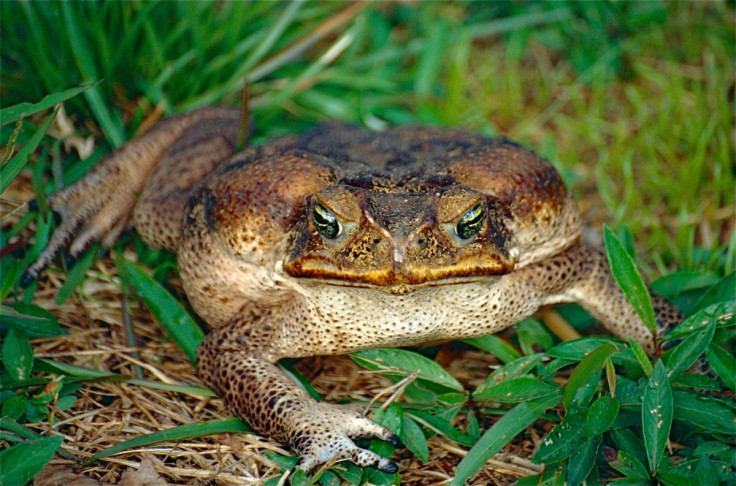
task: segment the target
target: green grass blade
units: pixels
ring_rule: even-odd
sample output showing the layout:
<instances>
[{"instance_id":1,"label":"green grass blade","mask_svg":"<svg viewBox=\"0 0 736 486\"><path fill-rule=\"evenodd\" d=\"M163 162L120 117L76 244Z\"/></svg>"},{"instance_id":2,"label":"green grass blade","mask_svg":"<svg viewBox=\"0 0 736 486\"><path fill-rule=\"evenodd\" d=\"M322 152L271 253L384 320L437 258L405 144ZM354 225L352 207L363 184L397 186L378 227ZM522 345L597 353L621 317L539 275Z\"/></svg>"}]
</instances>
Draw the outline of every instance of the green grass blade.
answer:
<instances>
[{"instance_id":1,"label":"green grass blade","mask_svg":"<svg viewBox=\"0 0 736 486\"><path fill-rule=\"evenodd\" d=\"M232 433L251 432L250 427L237 418L228 418L230 419L215 420L184 425L145 435L117 444L89 458L85 463L90 463L107 456L130 449L149 445L165 441L176 441L192 439L200 437L225 433Z\"/></svg>"},{"instance_id":2,"label":"green grass blade","mask_svg":"<svg viewBox=\"0 0 736 486\"><path fill-rule=\"evenodd\" d=\"M644 282L636 267L635 262L615 235L608 226L604 225L604 237L607 256L613 276L626 297L649 330L656 336L656 321L650 295Z\"/></svg>"},{"instance_id":3,"label":"green grass blade","mask_svg":"<svg viewBox=\"0 0 736 486\"><path fill-rule=\"evenodd\" d=\"M665 367L660 359L656 364L644 392L642 404L642 432L650 470L654 476L660 469L664 459L665 449L671 428L673 417L673 395Z\"/></svg>"},{"instance_id":4,"label":"green grass blade","mask_svg":"<svg viewBox=\"0 0 736 486\"><path fill-rule=\"evenodd\" d=\"M66 28L67 38L70 45L70 50L73 55L80 73L84 82L94 82L99 80L99 76L95 68L97 64L94 60L92 53L92 49L79 24L79 10L74 9L73 4L62 1L61 5L63 20ZM83 93L108 141L115 147L122 145L126 138L122 124L114 119L96 82L92 88Z\"/></svg>"},{"instance_id":5,"label":"green grass blade","mask_svg":"<svg viewBox=\"0 0 736 486\"><path fill-rule=\"evenodd\" d=\"M585 357L578 365L573 372L564 391L563 400L563 405L567 410L572 402L578 389L590 381L593 376L604 367L606 361L618 351L617 347L611 343L605 343Z\"/></svg>"},{"instance_id":6,"label":"green grass blade","mask_svg":"<svg viewBox=\"0 0 736 486\"><path fill-rule=\"evenodd\" d=\"M58 292L55 303L60 306L74 291L83 281L87 272L99 253L100 244L96 244L87 250L86 250L73 266L69 272L63 286Z\"/></svg>"},{"instance_id":7,"label":"green grass blade","mask_svg":"<svg viewBox=\"0 0 736 486\"><path fill-rule=\"evenodd\" d=\"M97 85L99 82L81 85L77 87L68 89L60 92L47 95L40 101L36 103L24 102L0 110L0 125L4 125L12 122L18 119L28 117L34 114L51 108Z\"/></svg>"},{"instance_id":8,"label":"green grass blade","mask_svg":"<svg viewBox=\"0 0 736 486\"><path fill-rule=\"evenodd\" d=\"M23 168L28 161L32 153L35 151L58 112L58 106L54 111L38 129L34 133L25 144L8 163L3 166L0 171L0 193L4 192L13 180Z\"/></svg>"},{"instance_id":9,"label":"green grass blade","mask_svg":"<svg viewBox=\"0 0 736 486\"><path fill-rule=\"evenodd\" d=\"M653 370L653 367L649 358L643 348L635 341L631 338L628 338L629 345L641 367L646 377L649 378Z\"/></svg>"},{"instance_id":10,"label":"green grass blade","mask_svg":"<svg viewBox=\"0 0 736 486\"><path fill-rule=\"evenodd\" d=\"M127 277L132 286L156 318L187 355L192 363L195 363L196 348L204 337L204 333L183 307L168 291L135 264L123 261L121 270Z\"/></svg>"},{"instance_id":11,"label":"green grass blade","mask_svg":"<svg viewBox=\"0 0 736 486\"><path fill-rule=\"evenodd\" d=\"M449 486L461 486L491 457L523 430L537 419L543 413L560 402L561 394L557 393L543 398L522 403L513 408L491 427L471 449L458 465L455 472L455 477L450 481Z\"/></svg>"}]
</instances>

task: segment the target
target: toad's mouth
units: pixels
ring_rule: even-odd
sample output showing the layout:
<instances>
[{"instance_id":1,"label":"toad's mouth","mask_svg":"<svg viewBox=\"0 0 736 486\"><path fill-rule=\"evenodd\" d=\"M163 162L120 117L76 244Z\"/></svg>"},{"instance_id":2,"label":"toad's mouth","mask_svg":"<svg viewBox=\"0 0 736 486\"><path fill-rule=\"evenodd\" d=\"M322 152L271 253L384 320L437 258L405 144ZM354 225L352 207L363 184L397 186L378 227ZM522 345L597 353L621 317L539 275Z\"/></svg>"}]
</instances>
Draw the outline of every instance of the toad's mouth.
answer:
<instances>
[{"instance_id":1,"label":"toad's mouth","mask_svg":"<svg viewBox=\"0 0 736 486\"><path fill-rule=\"evenodd\" d=\"M340 265L326 258L312 255L308 257L288 260L282 265L285 273L294 278L312 280L342 286L372 287L392 293L406 293L421 287L449 285L472 282L509 273L513 270L513 262L504 260L497 254L476 255L471 258L459 259L451 263L438 264L413 262L403 262L399 265L391 265L368 267L355 267Z\"/></svg>"},{"instance_id":2,"label":"toad's mouth","mask_svg":"<svg viewBox=\"0 0 736 486\"><path fill-rule=\"evenodd\" d=\"M428 281L416 284L398 283L390 285L377 285L365 282L348 281L343 279L303 278L299 279L300 284L306 286L329 286L359 288L363 288L376 290L390 294L399 295L403 295L410 294L421 289L443 286L459 285L483 282L491 284L500 279L501 275L493 275L491 276L457 277L451 277L443 279Z\"/></svg>"}]
</instances>

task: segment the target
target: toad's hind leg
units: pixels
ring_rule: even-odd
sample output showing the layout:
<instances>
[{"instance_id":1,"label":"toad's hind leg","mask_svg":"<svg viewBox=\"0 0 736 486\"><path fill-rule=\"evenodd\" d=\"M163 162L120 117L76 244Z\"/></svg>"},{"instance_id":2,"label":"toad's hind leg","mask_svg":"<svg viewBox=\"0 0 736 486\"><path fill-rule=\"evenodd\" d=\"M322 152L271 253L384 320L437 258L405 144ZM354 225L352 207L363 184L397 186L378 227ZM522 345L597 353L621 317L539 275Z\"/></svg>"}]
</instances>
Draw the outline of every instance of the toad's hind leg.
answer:
<instances>
[{"instance_id":1,"label":"toad's hind leg","mask_svg":"<svg viewBox=\"0 0 736 486\"><path fill-rule=\"evenodd\" d=\"M150 246L165 248L174 251L177 247L180 224L191 188L208 174L222 161L230 157L235 150L239 129L240 113L237 109L223 109L206 113L214 116L201 119L184 132L167 151L161 160L151 171L146 181L133 213L135 229Z\"/></svg>"},{"instance_id":2,"label":"toad's hind leg","mask_svg":"<svg viewBox=\"0 0 736 486\"><path fill-rule=\"evenodd\" d=\"M92 241L100 241L109 246L128 225L132 211L137 204L141 206L136 218L136 228L152 246L172 248L187 191L193 184L234 151L239 122L239 112L231 108L220 107L197 110L188 114L171 117L161 121L145 134L128 142L108 156L83 178L74 184L51 195L49 201L50 207L59 213L62 220L42 253L26 273L24 280L35 279L59 250L70 242L69 253L75 257Z\"/></svg>"}]
</instances>

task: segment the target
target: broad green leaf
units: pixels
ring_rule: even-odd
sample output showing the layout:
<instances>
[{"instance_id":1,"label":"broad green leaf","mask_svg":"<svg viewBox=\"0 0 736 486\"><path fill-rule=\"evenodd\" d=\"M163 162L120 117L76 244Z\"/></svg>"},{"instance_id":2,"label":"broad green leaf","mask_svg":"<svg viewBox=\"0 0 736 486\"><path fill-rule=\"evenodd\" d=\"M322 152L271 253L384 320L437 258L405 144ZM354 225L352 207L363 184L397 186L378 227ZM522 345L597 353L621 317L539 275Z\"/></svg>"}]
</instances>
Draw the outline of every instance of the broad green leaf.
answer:
<instances>
[{"instance_id":1,"label":"broad green leaf","mask_svg":"<svg viewBox=\"0 0 736 486\"><path fill-rule=\"evenodd\" d=\"M287 456L275 453L271 451L265 450L263 453L269 460L275 464L284 471L292 469L298 463L299 458L295 456Z\"/></svg>"},{"instance_id":2,"label":"broad green leaf","mask_svg":"<svg viewBox=\"0 0 736 486\"><path fill-rule=\"evenodd\" d=\"M646 452L641 437L632 431L631 428L614 428L610 430L610 436L619 450L626 451L626 453L635 457L639 463L644 464L647 460ZM640 430L640 414L635 414L636 416L631 427Z\"/></svg>"},{"instance_id":3,"label":"broad green leaf","mask_svg":"<svg viewBox=\"0 0 736 486\"><path fill-rule=\"evenodd\" d=\"M10 307L0 305L0 321L14 326L22 330L28 335L34 337L52 337L65 334L65 331L59 326L57 318L53 313L34 304L17 303Z\"/></svg>"},{"instance_id":4,"label":"broad green leaf","mask_svg":"<svg viewBox=\"0 0 736 486\"><path fill-rule=\"evenodd\" d=\"M23 102L0 110L0 125L4 125L15 121L22 117L25 118L37 113L51 108L91 88L100 82L83 85L47 95L40 101L36 103Z\"/></svg>"},{"instance_id":5,"label":"broad green leaf","mask_svg":"<svg viewBox=\"0 0 736 486\"><path fill-rule=\"evenodd\" d=\"M24 380L29 378L33 365L33 351L23 331L13 326L11 326L5 337L2 347L2 362L8 374L16 381Z\"/></svg>"},{"instance_id":6,"label":"broad green leaf","mask_svg":"<svg viewBox=\"0 0 736 486\"><path fill-rule=\"evenodd\" d=\"M696 304L692 311L693 312L706 308L714 304L729 300L733 300L736 295L736 272L732 272L721 280L707 291Z\"/></svg>"},{"instance_id":7,"label":"broad green leaf","mask_svg":"<svg viewBox=\"0 0 736 486\"><path fill-rule=\"evenodd\" d=\"M46 464L53 456L63 441L63 437L45 437L29 442L14 445L0 452L0 485L21 485L26 483L32 479Z\"/></svg>"},{"instance_id":8,"label":"broad green leaf","mask_svg":"<svg viewBox=\"0 0 736 486\"><path fill-rule=\"evenodd\" d=\"M712 340L716 327L716 320L710 320L708 324L703 328L694 332L677 345L663 357L667 364L668 374L670 378L676 377L690 368L695 361L703 354Z\"/></svg>"},{"instance_id":9,"label":"broad green leaf","mask_svg":"<svg viewBox=\"0 0 736 486\"><path fill-rule=\"evenodd\" d=\"M416 456L424 463L427 463L429 456L428 446L426 437L422 429L408 414L404 413L402 417L402 427L399 436L403 444Z\"/></svg>"},{"instance_id":10,"label":"broad green leaf","mask_svg":"<svg viewBox=\"0 0 736 486\"><path fill-rule=\"evenodd\" d=\"M710 287L719 281L717 274L700 270L681 270L662 277L651 284L651 289L660 294L666 297L671 298L688 291L706 287Z\"/></svg>"},{"instance_id":11,"label":"broad green leaf","mask_svg":"<svg viewBox=\"0 0 736 486\"><path fill-rule=\"evenodd\" d=\"M74 291L83 281L87 271L98 255L100 246L95 244L84 252L78 260L74 264L69 272L63 285L57 294L56 301L56 305L61 305Z\"/></svg>"},{"instance_id":12,"label":"broad green leaf","mask_svg":"<svg viewBox=\"0 0 736 486\"><path fill-rule=\"evenodd\" d=\"M123 269L135 291L145 303L151 312L187 355L192 363L195 363L196 348L204 337L204 333L180 303L163 287L135 264L128 262L122 262Z\"/></svg>"},{"instance_id":13,"label":"broad green leaf","mask_svg":"<svg viewBox=\"0 0 736 486\"><path fill-rule=\"evenodd\" d=\"M585 425L587 436L590 438L603 433L610 429L614 422L618 414L620 405L618 398L605 395L600 397L594 401L588 410Z\"/></svg>"},{"instance_id":14,"label":"broad green leaf","mask_svg":"<svg viewBox=\"0 0 736 486\"><path fill-rule=\"evenodd\" d=\"M23 168L28 161L32 153L35 151L58 112L58 106L53 112L28 140L20 150L4 165L0 169L0 194L4 192L13 180Z\"/></svg>"},{"instance_id":15,"label":"broad green leaf","mask_svg":"<svg viewBox=\"0 0 736 486\"><path fill-rule=\"evenodd\" d=\"M542 364L543 353L537 353L532 355L520 357L500 367L487 377L481 385L480 384L474 393L478 393L482 392L490 387L505 381L511 380L522 376L528 373L536 367Z\"/></svg>"},{"instance_id":16,"label":"broad green leaf","mask_svg":"<svg viewBox=\"0 0 736 486\"><path fill-rule=\"evenodd\" d=\"M711 305L698 311L687 318L668 333L665 338L667 340L683 338L691 333L707 326L712 321L716 321L717 328L731 327L736 325L736 300L731 300Z\"/></svg>"},{"instance_id":17,"label":"broad green leaf","mask_svg":"<svg viewBox=\"0 0 736 486\"><path fill-rule=\"evenodd\" d=\"M482 337L465 339L462 341L494 355L501 361L505 363L508 363L521 357L520 353L511 345L499 337L491 334Z\"/></svg>"},{"instance_id":18,"label":"broad green leaf","mask_svg":"<svg viewBox=\"0 0 736 486\"><path fill-rule=\"evenodd\" d=\"M491 457L547 410L560 402L561 393L554 395L518 404L497 421L468 452L458 465L455 471L455 477L450 481L449 486L461 486Z\"/></svg>"},{"instance_id":19,"label":"broad green leaf","mask_svg":"<svg viewBox=\"0 0 736 486\"><path fill-rule=\"evenodd\" d=\"M708 363L716 374L721 378L727 387L733 391L736 391L736 358L726 350L715 344L711 343L706 350L706 356Z\"/></svg>"},{"instance_id":20,"label":"broad green leaf","mask_svg":"<svg viewBox=\"0 0 736 486\"><path fill-rule=\"evenodd\" d=\"M620 347L620 342L612 338L600 337L586 337L580 339L564 342L559 344L545 353L548 356L571 361L580 361L604 344L609 343ZM625 366L640 366L632 351L625 347L611 357L614 364Z\"/></svg>"},{"instance_id":21,"label":"broad green leaf","mask_svg":"<svg viewBox=\"0 0 736 486\"><path fill-rule=\"evenodd\" d=\"M473 394L473 400L478 401L491 401L506 404L512 404L544 397L549 395L558 393L560 389L559 385L554 384L527 377L520 377L494 385L479 393Z\"/></svg>"},{"instance_id":22,"label":"broad green leaf","mask_svg":"<svg viewBox=\"0 0 736 486\"><path fill-rule=\"evenodd\" d=\"M718 478L711 464L710 459L706 456L701 456L694 472L694 477L696 484L705 485L715 485L719 483Z\"/></svg>"},{"instance_id":23,"label":"broad green leaf","mask_svg":"<svg viewBox=\"0 0 736 486\"><path fill-rule=\"evenodd\" d=\"M644 392L642 404L642 432L649 465L653 475L659 470L664 457L666 444L670 433L673 417L673 396L666 369L660 359L655 365Z\"/></svg>"},{"instance_id":24,"label":"broad green leaf","mask_svg":"<svg viewBox=\"0 0 736 486\"><path fill-rule=\"evenodd\" d=\"M461 384L437 363L416 352L402 349L390 348L380 348L378 349L371 349L350 353L351 358L360 365L372 370L391 375L405 376L411 373L417 372L417 378L441 385L460 392L464 391Z\"/></svg>"},{"instance_id":25,"label":"broad green leaf","mask_svg":"<svg viewBox=\"0 0 736 486\"><path fill-rule=\"evenodd\" d=\"M307 475L303 470L296 470L291 476L289 482L291 486L313 486Z\"/></svg>"},{"instance_id":26,"label":"broad green leaf","mask_svg":"<svg viewBox=\"0 0 736 486\"><path fill-rule=\"evenodd\" d=\"M675 390L673 394L674 402L674 419L684 421L715 434L736 434L736 405L716 398L687 391Z\"/></svg>"},{"instance_id":27,"label":"broad green leaf","mask_svg":"<svg viewBox=\"0 0 736 486\"><path fill-rule=\"evenodd\" d=\"M605 361L615 354L618 350L616 346L610 342L603 344L597 349L589 354L580 362L571 375L563 395L563 406L568 409L573 400L578 389L590 381L593 376L604 367Z\"/></svg>"},{"instance_id":28,"label":"broad green leaf","mask_svg":"<svg viewBox=\"0 0 736 486\"><path fill-rule=\"evenodd\" d=\"M649 476L647 469L637 458L623 450L616 451L609 448L604 448L604 454L610 466L623 474L629 478L637 480L648 480Z\"/></svg>"},{"instance_id":29,"label":"broad green leaf","mask_svg":"<svg viewBox=\"0 0 736 486\"><path fill-rule=\"evenodd\" d=\"M228 418L230 419L214 420L183 425L137 437L133 439L117 444L89 458L85 463L91 463L101 458L109 456L125 450L144 446L166 441L175 441L191 439L200 437L225 433L232 433L251 432L250 427L237 418Z\"/></svg>"},{"instance_id":30,"label":"broad green leaf","mask_svg":"<svg viewBox=\"0 0 736 486\"><path fill-rule=\"evenodd\" d=\"M585 419L585 413L581 411L568 413L560 424L556 426L547 434L534 455L532 461L538 464L547 464L559 462L568 458L579 450L582 445L589 439L586 434Z\"/></svg>"},{"instance_id":31,"label":"broad green leaf","mask_svg":"<svg viewBox=\"0 0 736 486\"><path fill-rule=\"evenodd\" d=\"M23 394L19 394L4 400L0 409L0 413L3 419L7 419L20 420L24 413L25 413L27 397Z\"/></svg>"},{"instance_id":32,"label":"broad green leaf","mask_svg":"<svg viewBox=\"0 0 736 486\"><path fill-rule=\"evenodd\" d=\"M588 439L570 458L567 464L567 485L577 485L582 484L593 468L595 464L598 452L602 442L602 436L595 436Z\"/></svg>"},{"instance_id":33,"label":"broad green leaf","mask_svg":"<svg viewBox=\"0 0 736 486\"><path fill-rule=\"evenodd\" d=\"M656 335L656 320L649 292L643 280L636 267L634 260L608 226L604 225L604 237L607 257L611 268L611 273L629 302L652 334Z\"/></svg>"}]
</instances>

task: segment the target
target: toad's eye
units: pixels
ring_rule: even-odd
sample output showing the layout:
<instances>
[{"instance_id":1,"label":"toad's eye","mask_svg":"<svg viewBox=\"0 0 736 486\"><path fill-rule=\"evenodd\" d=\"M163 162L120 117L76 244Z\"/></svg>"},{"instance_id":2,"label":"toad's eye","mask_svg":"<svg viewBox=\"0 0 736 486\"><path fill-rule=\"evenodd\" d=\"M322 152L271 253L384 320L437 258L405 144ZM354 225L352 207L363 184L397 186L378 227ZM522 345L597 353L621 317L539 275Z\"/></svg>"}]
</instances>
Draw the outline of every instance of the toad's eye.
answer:
<instances>
[{"instance_id":1,"label":"toad's eye","mask_svg":"<svg viewBox=\"0 0 736 486\"><path fill-rule=\"evenodd\" d=\"M458 237L464 240L469 239L477 234L480 230L483 224L484 218L484 213L483 206L479 201L463 215L455 227L455 232Z\"/></svg>"},{"instance_id":2,"label":"toad's eye","mask_svg":"<svg viewBox=\"0 0 736 486\"><path fill-rule=\"evenodd\" d=\"M314 207L313 216L313 221L319 233L326 238L331 239L337 238L342 232L342 227L333 213L322 205L318 204Z\"/></svg>"}]
</instances>

